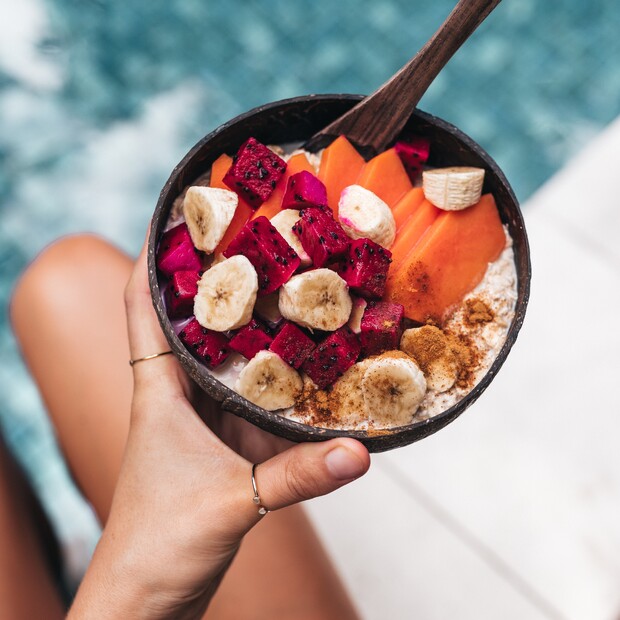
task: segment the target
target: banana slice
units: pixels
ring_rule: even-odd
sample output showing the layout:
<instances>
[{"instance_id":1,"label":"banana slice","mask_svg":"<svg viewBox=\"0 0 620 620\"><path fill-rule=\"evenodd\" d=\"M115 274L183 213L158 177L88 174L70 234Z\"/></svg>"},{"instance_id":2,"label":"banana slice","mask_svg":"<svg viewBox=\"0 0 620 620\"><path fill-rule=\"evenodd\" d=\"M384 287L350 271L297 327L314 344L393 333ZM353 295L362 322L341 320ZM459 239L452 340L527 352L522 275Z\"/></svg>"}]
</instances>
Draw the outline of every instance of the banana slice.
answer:
<instances>
[{"instance_id":1,"label":"banana slice","mask_svg":"<svg viewBox=\"0 0 620 620\"><path fill-rule=\"evenodd\" d=\"M379 356L372 360L365 372L361 383L363 396L367 413L370 417L383 423L398 426L411 423L414 414L423 399L426 392L426 381L422 372L414 362L405 356L399 357Z\"/></svg>"},{"instance_id":2,"label":"banana slice","mask_svg":"<svg viewBox=\"0 0 620 620\"><path fill-rule=\"evenodd\" d=\"M423 189L425 197L434 205L445 210L462 210L479 202L481 195L485 172L484 169L472 167L449 167L429 170L423 172Z\"/></svg>"},{"instance_id":3,"label":"banana slice","mask_svg":"<svg viewBox=\"0 0 620 620\"><path fill-rule=\"evenodd\" d=\"M352 301L352 310L348 321L348 325L351 330L356 334L361 334L361 321L364 313L368 304L368 303L365 299L356 297Z\"/></svg>"},{"instance_id":4,"label":"banana slice","mask_svg":"<svg viewBox=\"0 0 620 620\"><path fill-rule=\"evenodd\" d=\"M352 308L352 302L346 282L332 270L325 268L305 272L294 276L280 288L279 307L282 316L302 326L312 329L319 329L327 331L333 331L345 324L349 318Z\"/></svg>"},{"instance_id":5,"label":"banana slice","mask_svg":"<svg viewBox=\"0 0 620 620\"><path fill-rule=\"evenodd\" d=\"M285 209L273 216L270 220L273 225L298 255L301 261L301 268L309 267L312 263L311 258L304 249L298 236L292 230L293 225L300 219L299 211L292 209Z\"/></svg>"},{"instance_id":6,"label":"banana slice","mask_svg":"<svg viewBox=\"0 0 620 620\"><path fill-rule=\"evenodd\" d=\"M233 217L238 204L238 195L231 191L218 188L193 186L187 190L183 204L183 213L193 242L196 248L209 254L213 252L223 237Z\"/></svg>"},{"instance_id":7,"label":"banana slice","mask_svg":"<svg viewBox=\"0 0 620 620\"><path fill-rule=\"evenodd\" d=\"M236 255L217 264L205 272L198 283L198 292L194 299L194 313L197 320L203 327L220 332L238 328L248 323L251 319L258 291L258 278L253 266L245 256Z\"/></svg>"},{"instance_id":8,"label":"banana slice","mask_svg":"<svg viewBox=\"0 0 620 620\"><path fill-rule=\"evenodd\" d=\"M341 224L347 234L354 239L368 238L382 246L389 249L394 242L396 231L395 219L388 205L372 192L358 185L352 185L345 188L341 194L338 207L338 217Z\"/></svg>"},{"instance_id":9,"label":"banana slice","mask_svg":"<svg viewBox=\"0 0 620 620\"><path fill-rule=\"evenodd\" d=\"M424 373L428 388L440 393L449 390L454 385L459 371L458 360L451 347L449 338L436 326L426 325L421 327L408 329L403 332L400 343L400 349L415 360Z\"/></svg>"},{"instance_id":10,"label":"banana slice","mask_svg":"<svg viewBox=\"0 0 620 620\"><path fill-rule=\"evenodd\" d=\"M272 411L293 406L297 397L301 394L303 383L300 374L286 363L276 354L270 351L259 351L248 363L239 375L235 388L238 393L253 403L267 410Z\"/></svg>"}]
</instances>

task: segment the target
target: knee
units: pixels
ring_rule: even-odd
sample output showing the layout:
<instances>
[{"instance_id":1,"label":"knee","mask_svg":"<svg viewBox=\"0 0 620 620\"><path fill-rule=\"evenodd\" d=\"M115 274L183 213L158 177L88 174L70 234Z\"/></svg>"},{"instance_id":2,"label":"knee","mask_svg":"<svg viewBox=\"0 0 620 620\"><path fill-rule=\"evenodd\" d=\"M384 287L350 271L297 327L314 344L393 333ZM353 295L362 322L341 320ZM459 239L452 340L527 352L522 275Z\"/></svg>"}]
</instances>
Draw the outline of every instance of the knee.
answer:
<instances>
[{"instance_id":1,"label":"knee","mask_svg":"<svg viewBox=\"0 0 620 620\"><path fill-rule=\"evenodd\" d=\"M130 261L122 253L104 240L92 234L78 234L61 238L44 249L23 272L16 283L11 297L9 310L11 322L18 337L21 327L33 316L40 318L53 313L55 309L65 307L79 301L79 296L85 294L105 269L112 268L119 260Z\"/></svg>"}]
</instances>

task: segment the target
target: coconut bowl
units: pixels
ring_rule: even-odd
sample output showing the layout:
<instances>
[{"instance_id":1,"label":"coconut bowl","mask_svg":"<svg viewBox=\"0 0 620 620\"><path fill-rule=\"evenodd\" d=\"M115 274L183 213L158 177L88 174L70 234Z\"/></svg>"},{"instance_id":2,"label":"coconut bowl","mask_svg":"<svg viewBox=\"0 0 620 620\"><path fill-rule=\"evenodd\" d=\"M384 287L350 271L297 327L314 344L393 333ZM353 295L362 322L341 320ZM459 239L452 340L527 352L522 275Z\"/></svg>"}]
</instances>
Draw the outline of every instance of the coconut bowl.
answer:
<instances>
[{"instance_id":1,"label":"coconut bowl","mask_svg":"<svg viewBox=\"0 0 620 620\"><path fill-rule=\"evenodd\" d=\"M336 95L309 95L267 104L256 108L224 124L200 140L176 166L162 190L153 217L148 246L148 269L152 298L161 326L173 352L189 376L225 410L241 417L269 432L296 442L325 440L337 437L352 437L360 441L372 452L380 452L407 445L433 434L454 420L476 401L492 381L510 352L523 322L529 295L531 269L528 242L522 215L514 193L501 170L491 157L474 141L454 126L441 119L415 109L403 132L429 137L432 145L429 166L464 165L482 167L486 172L483 191L494 195L502 221L506 224L513 239L518 282L518 295L515 314L505 342L493 364L480 382L458 403L430 419L395 428L368 431L323 429L293 421L254 405L213 377L207 368L194 358L176 334L165 310L155 264L156 250L174 201L185 188L210 169L213 162L223 153L233 155L250 135L267 144L302 143L356 104L362 97L358 95Z\"/></svg>"}]
</instances>

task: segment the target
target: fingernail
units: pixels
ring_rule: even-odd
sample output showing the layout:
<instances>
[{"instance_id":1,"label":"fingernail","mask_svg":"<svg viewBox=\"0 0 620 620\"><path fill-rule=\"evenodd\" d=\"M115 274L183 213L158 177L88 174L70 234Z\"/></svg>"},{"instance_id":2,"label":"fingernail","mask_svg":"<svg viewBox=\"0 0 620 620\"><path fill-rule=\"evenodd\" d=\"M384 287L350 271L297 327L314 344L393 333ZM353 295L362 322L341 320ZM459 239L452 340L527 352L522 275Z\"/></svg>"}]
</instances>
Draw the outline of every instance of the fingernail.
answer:
<instances>
[{"instance_id":1,"label":"fingernail","mask_svg":"<svg viewBox=\"0 0 620 620\"><path fill-rule=\"evenodd\" d=\"M340 446L330 451L325 458L326 465L330 473L338 480L351 480L358 477L364 473L365 466L357 456L350 450L344 447Z\"/></svg>"}]
</instances>

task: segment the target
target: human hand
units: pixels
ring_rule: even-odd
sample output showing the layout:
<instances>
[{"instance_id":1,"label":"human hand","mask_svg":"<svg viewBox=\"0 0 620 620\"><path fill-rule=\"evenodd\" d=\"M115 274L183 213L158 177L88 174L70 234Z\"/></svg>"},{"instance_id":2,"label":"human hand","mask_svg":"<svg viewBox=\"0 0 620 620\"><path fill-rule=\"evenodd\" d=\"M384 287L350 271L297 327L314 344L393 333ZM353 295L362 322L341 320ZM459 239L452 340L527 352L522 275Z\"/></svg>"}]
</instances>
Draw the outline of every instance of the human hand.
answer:
<instances>
[{"instance_id":1,"label":"human hand","mask_svg":"<svg viewBox=\"0 0 620 620\"><path fill-rule=\"evenodd\" d=\"M243 421L215 409L213 401L196 398L195 387L171 354L134 365L134 389L129 437L109 519L68 618L200 618L236 553L243 537L261 518L252 500L251 469L255 456L276 454L256 467L256 480L262 503L271 511L330 492L363 475L369 467L369 454L362 444L352 439L336 439L325 442L300 444L284 449L289 443L265 433ZM145 243L125 292L130 348L133 360L169 349L153 309L148 286ZM210 410L197 413L193 404L205 401ZM204 422L209 420L216 432Z\"/></svg>"}]
</instances>

